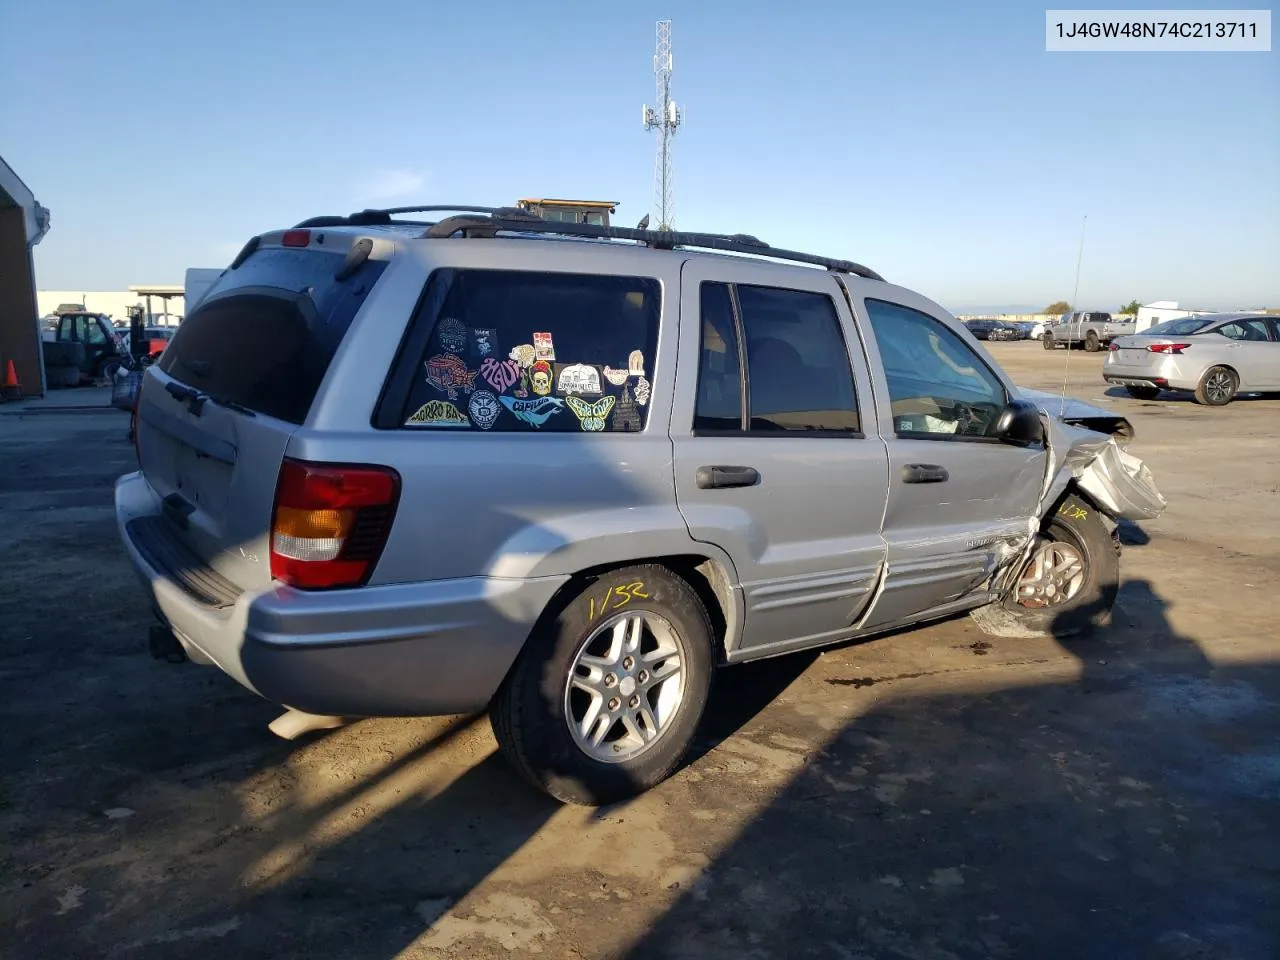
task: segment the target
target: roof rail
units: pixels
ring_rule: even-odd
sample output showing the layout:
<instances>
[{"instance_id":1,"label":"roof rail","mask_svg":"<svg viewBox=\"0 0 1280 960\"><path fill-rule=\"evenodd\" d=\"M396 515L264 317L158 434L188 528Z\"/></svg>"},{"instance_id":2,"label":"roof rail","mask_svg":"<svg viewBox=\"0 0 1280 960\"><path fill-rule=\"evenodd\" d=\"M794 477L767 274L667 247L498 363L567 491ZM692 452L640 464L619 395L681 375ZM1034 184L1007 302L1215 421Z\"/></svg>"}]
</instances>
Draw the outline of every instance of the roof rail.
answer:
<instances>
[{"instance_id":1,"label":"roof rail","mask_svg":"<svg viewBox=\"0 0 1280 960\"><path fill-rule=\"evenodd\" d=\"M832 271L852 274L869 279L883 281L883 277L869 268L851 261L830 258L772 247L759 239L745 234L730 235L649 230L547 221L531 217L523 211L520 217L509 217L504 210L487 217L461 216L446 219L429 227L423 237L441 238L460 233L465 237L494 237L498 232L537 233L592 238L637 241L655 249L695 248L746 254L819 266Z\"/></svg>"},{"instance_id":2,"label":"roof rail","mask_svg":"<svg viewBox=\"0 0 1280 960\"><path fill-rule=\"evenodd\" d=\"M513 208L447 204L386 208L372 208L346 215L328 215L312 217L295 225L294 229L352 225L357 226L390 225L396 222L392 220L392 216L413 213L439 212L472 213L492 215L500 213L522 213ZM415 221L406 221L412 225L419 225ZM421 225L430 225L430 220Z\"/></svg>"}]
</instances>

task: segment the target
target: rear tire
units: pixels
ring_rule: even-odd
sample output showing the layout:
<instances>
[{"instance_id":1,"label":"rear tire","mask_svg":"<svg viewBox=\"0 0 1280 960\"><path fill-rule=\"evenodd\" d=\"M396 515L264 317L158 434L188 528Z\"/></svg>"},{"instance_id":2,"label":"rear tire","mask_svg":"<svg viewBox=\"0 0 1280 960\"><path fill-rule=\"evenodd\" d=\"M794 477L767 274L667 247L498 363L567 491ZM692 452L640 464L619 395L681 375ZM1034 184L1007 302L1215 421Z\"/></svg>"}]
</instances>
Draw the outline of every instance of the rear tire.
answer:
<instances>
[{"instance_id":1,"label":"rear tire","mask_svg":"<svg viewBox=\"0 0 1280 960\"><path fill-rule=\"evenodd\" d=\"M1154 400L1158 398L1161 392L1160 388L1153 386L1131 385L1126 385L1125 390L1132 398L1140 400Z\"/></svg>"},{"instance_id":2,"label":"rear tire","mask_svg":"<svg viewBox=\"0 0 1280 960\"><path fill-rule=\"evenodd\" d=\"M1205 372L1194 392L1194 399L1198 404L1213 406L1224 406L1233 400L1238 390L1239 382L1235 373L1229 368L1222 366L1214 366Z\"/></svg>"},{"instance_id":3,"label":"rear tire","mask_svg":"<svg viewBox=\"0 0 1280 960\"><path fill-rule=\"evenodd\" d=\"M639 565L605 573L582 588L554 618L538 625L490 705L490 719L502 754L532 784L562 802L590 805L605 804L632 797L659 784L675 770L689 748L708 700L714 663L712 627L705 608L691 585L667 568L657 565ZM636 620L642 621L642 643L635 650L625 645ZM618 623L623 625L620 647L613 647ZM680 683L671 696L661 684ZM638 715L647 706L652 727ZM673 674L668 661L673 657L678 661ZM657 733L646 743L643 735L653 730Z\"/></svg>"},{"instance_id":4,"label":"rear tire","mask_svg":"<svg viewBox=\"0 0 1280 960\"><path fill-rule=\"evenodd\" d=\"M987 606L973 610L970 615L981 628L990 635L1007 638L1051 637L1064 638L1086 633L1109 624L1119 584L1119 548L1100 515L1091 505L1075 494L1069 494L1043 526L1037 547L1025 565L1018 582L1005 598ZM1027 586L1036 567L1038 554L1057 543L1082 560L1081 578L1066 601L1056 601L1037 586ZM1027 602L1047 601L1045 606L1026 606ZM1033 595L1020 597L1024 590L1034 590Z\"/></svg>"},{"instance_id":5,"label":"rear tire","mask_svg":"<svg viewBox=\"0 0 1280 960\"><path fill-rule=\"evenodd\" d=\"M1097 334L1093 331L1087 331L1085 339L1085 350L1089 352L1097 352L1101 350L1101 344Z\"/></svg>"}]
</instances>

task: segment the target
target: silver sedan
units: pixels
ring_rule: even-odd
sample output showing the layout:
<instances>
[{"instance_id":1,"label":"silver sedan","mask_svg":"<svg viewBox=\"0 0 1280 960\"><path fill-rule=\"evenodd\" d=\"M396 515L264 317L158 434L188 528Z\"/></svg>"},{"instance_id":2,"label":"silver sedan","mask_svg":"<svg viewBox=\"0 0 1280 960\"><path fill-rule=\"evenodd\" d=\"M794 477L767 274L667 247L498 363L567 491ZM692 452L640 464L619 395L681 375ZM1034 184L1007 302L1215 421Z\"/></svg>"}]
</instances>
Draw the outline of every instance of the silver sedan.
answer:
<instances>
[{"instance_id":1,"label":"silver sedan","mask_svg":"<svg viewBox=\"0 0 1280 960\"><path fill-rule=\"evenodd\" d=\"M1106 382L1121 385L1136 399L1155 399L1162 390L1191 391L1200 404L1219 406L1229 403L1240 392L1280 390L1280 317L1257 314L1220 314L1177 319L1158 324L1138 334L1120 337L1111 342L1102 373Z\"/></svg>"}]
</instances>

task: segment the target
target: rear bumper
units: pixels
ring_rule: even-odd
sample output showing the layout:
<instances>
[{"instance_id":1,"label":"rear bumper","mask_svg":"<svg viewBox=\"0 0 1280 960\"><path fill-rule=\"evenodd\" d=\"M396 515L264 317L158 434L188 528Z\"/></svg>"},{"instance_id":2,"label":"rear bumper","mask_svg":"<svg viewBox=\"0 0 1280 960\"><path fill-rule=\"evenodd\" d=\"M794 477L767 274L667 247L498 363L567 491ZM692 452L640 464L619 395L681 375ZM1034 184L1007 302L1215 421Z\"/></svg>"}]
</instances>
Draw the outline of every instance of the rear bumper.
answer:
<instances>
[{"instance_id":1,"label":"rear bumper","mask_svg":"<svg viewBox=\"0 0 1280 960\"><path fill-rule=\"evenodd\" d=\"M1174 390L1195 390L1199 375L1181 369L1177 362L1178 357L1150 354L1152 361L1139 363L1128 363L1117 361L1114 353L1108 355L1103 367L1102 377L1106 382L1119 385L1152 386Z\"/></svg>"},{"instance_id":2,"label":"rear bumper","mask_svg":"<svg viewBox=\"0 0 1280 960\"><path fill-rule=\"evenodd\" d=\"M115 488L116 519L123 544L155 608L196 662L210 663L268 700L311 713L346 716L434 715L473 712L486 707L548 602L567 577L516 579L484 577L317 592L303 591L279 585L228 595L213 582L174 560L174 554L140 542L136 522L160 514L160 503L140 472L120 477Z\"/></svg>"}]
</instances>

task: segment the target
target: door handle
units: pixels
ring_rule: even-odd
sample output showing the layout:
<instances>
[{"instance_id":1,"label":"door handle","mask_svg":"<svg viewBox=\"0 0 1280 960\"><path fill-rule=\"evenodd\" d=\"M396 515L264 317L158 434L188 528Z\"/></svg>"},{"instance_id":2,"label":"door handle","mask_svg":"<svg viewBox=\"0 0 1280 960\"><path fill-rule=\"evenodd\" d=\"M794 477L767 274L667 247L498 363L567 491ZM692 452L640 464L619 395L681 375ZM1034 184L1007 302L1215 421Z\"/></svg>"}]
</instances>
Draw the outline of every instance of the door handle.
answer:
<instances>
[{"instance_id":1,"label":"door handle","mask_svg":"<svg viewBox=\"0 0 1280 960\"><path fill-rule=\"evenodd\" d=\"M699 467L696 472L696 484L699 489L729 488L753 486L760 482L760 474L755 468L744 466L715 465Z\"/></svg>"},{"instance_id":2,"label":"door handle","mask_svg":"<svg viewBox=\"0 0 1280 960\"><path fill-rule=\"evenodd\" d=\"M910 484L946 482L949 478L949 473L944 467L932 464L908 464L903 467L902 474L902 482Z\"/></svg>"}]
</instances>

